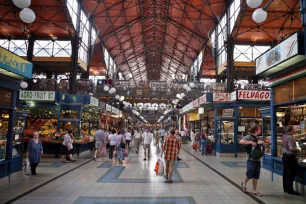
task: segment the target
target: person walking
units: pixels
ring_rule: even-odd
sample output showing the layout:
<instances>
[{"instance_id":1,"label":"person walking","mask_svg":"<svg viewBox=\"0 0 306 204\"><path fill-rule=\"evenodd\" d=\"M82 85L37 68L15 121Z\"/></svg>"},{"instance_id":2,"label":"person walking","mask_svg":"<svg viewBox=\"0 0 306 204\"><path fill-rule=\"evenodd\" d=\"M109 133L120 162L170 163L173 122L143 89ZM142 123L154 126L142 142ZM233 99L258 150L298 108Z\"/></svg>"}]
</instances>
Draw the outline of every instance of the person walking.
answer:
<instances>
[{"instance_id":1,"label":"person walking","mask_svg":"<svg viewBox=\"0 0 306 204\"><path fill-rule=\"evenodd\" d=\"M109 159L112 160L113 158L113 153L117 143L116 140L116 135L117 137L116 132L116 130L114 129L112 129L112 135L111 133L108 137L109 143Z\"/></svg>"},{"instance_id":2,"label":"person walking","mask_svg":"<svg viewBox=\"0 0 306 204\"><path fill-rule=\"evenodd\" d=\"M248 135L244 137L240 140L240 144L245 145L247 145L247 152L248 156L247 163L247 168L246 175L244 179L244 182L241 183L241 187L242 191L246 193L247 191L247 185L248 181L252 179L253 189L252 194L259 197L262 197L262 194L257 191L257 188L258 180L260 176L261 161L262 153L260 147L260 145L264 144L264 141L260 141L258 138L261 133L262 128L258 125L254 125L251 129L251 135Z\"/></svg>"},{"instance_id":3,"label":"person walking","mask_svg":"<svg viewBox=\"0 0 306 204\"><path fill-rule=\"evenodd\" d=\"M72 144L73 143L71 135L73 135L73 133L70 129L64 136L63 142L61 148L61 161L64 163L67 161L65 160L68 155L68 161L73 161L71 162L75 161L72 156L72 151L71 151L73 147Z\"/></svg>"},{"instance_id":4,"label":"person walking","mask_svg":"<svg viewBox=\"0 0 306 204\"><path fill-rule=\"evenodd\" d=\"M155 144L158 148L159 146L159 138L158 129L154 129L153 135L154 135L155 140Z\"/></svg>"},{"instance_id":5,"label":"person walking","mask_svg":"<svg viewBox=\"0 0 306 204\"><path fill-rule=\"evenodd\" d=\"M175 136L179 142L180 144L181 138L180 133L178 129L176 130L175 131ZM182 160L178 155L177 157L177 161L178 161Z\"/></svg>"},{"instance_id":6,"label":"person walking","mask_svg":"<svg viewBox=\"0 0 306 204\"><path fill-rule=\"evenodd\" d=\"M200 132L201 131L197 130L194 137L194 142L196 145L196 147L195 151L200 150L198 151L202 150L200 148Z\"/></svg>"},{"instance_id":7,"label":"person walking","mask_svg":"<svg viewBox=\"0 0 306 204\"><path fill-rule=\"evenodd\" d=\"M166 173L164 177L165 177L167 183L173 183L172 177L175 163L179 154L180 146L180 142L175 136L175 129L173 129L170 131L170 135L166 137L162 147L162 154L164 154L165 163L166 169Z\"/></svg>"},{"instance_id":8,"label":"person walking","mask_svg":"<svg viewBox=\"0 0 306 204\"><path fill-rule=\"evenodd\" d=\"M130 149L130 145L132 138L131 130L129 128L128 130L125 134L125 136L124 134L126 143L128 149Z\"/></svg>"},{"instance_id":9,"label":"person walking","mask_svg":"<svg viewBox=\"0 0 306 204\"><path fill-rule=\"evenodd\" d=\"M134 131L134 135L133 135L135 142L134 140L135 144L136 152L138 154L142 138L141 134L138 129L135 129Z\"/></svg>"},{"instance_id":10,"label":"person walking","mask_svg":"<svg viewBox=\"0 0 306 204\"><path fill-rule=\"evenodd\" d=\"M207 155L206 149L207 137L205 131L206 130L203 130L201 136L201 149L202 155L206 154Z\"/></svg>"},{"instance_id":11,"label":"person walking","mask_svg":"<svg viewBox=\"0 0 306 204\"><path fill-rule=\"evenodd\" d=\"M144 156L144 161L148 160L147 159L147 154L149 159L150 157L150 149L151 143L153 139L153 134L149 131L151 130L147 129L146 132L143 133L143 140Z\"/></svg>"},{"instance_id":12,"label":"person walking","mask_svg":"<svg viewBox=\"0 0 306 204\"><path fill-rule=\"evenodd\" d=\"M124 152L126 147L126 143L123 130L119 131L119 129L116 136L116 150L117 154L116 161L118 161L119 164L122 164L125 159Z\"/></svg>"},{"instance_id":13,"label":"person walking","mask_svg":"<svg viewBox=\"0 0 306 204\"><path fill-rule=\"evenodd\" d=\"M96 131L94 135L95 145L95 150L94 159L95 161L97 157L97 153L98 153L98 157L101 156L100 153L102 148L104 148L105 151L106 145L105 147L106 143L106 134L104 130L104 128L102 128L102 125L99 130Z\"/></svg>"},{"instance_id":14,"label":"person walking","mask_svg":"<svg viewBox=\"0 0 306 204\"><path fill-rule=\"evenodd\" d=\"M39 138L39 134L36 130L33 134L33 139L31 139L28 145L27 152L27 156L30 164L31 170L32 175L37 175L36 170L37 167L40 162L41 157L43 154L43 149L41 140Z\"/></svg>"},{"instance_id":15,"label":"person walking","mask_svg":"<svg viewBox=\"0 0 306 204\"><path fill-rule=\"evenodd\" d=\"M293 136L296 132L295 126L291 125L286 127L286 131L285 136L284 134L282 138L283 146L282 151L283 155L282 159L283 163L283 189L286 193L294 195L301 195L301 194L295 191L294 192L293 185L294 179L296 175L297 169L297 159L296 154L300 151L297 147L295 138Z\"/></svg>"}]
</instances>

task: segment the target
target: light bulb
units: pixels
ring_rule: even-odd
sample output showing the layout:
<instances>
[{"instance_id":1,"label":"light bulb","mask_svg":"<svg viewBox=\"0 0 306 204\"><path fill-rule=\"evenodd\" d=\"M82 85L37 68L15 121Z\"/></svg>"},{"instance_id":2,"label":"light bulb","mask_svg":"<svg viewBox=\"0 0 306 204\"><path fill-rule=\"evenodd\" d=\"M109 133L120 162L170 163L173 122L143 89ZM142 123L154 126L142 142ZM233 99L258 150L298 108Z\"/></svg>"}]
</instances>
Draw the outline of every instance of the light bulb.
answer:
<instances>
[{"instance_id":1,"label":"light bulb","mask_svg":"<svg viewBox=\"0 0 306 204\"><path fill-rule=\"evenodd\" d=\"M255 22L257 23L261 23L265 21L267 17L267 12L261 8L257 8L259 9L256 9L253 13L252 17Z\"/></svg>"},{"instance_id":2,"label":"light bulb","mask_svg":"<svg viewBox=\"0 0 306 204\"><path fill-rule=\"evenodd\" d=\"M262 4L263 0L247 0L247 5L252 8L257 8L258 7Z\"/></svg>"}]
</instances>

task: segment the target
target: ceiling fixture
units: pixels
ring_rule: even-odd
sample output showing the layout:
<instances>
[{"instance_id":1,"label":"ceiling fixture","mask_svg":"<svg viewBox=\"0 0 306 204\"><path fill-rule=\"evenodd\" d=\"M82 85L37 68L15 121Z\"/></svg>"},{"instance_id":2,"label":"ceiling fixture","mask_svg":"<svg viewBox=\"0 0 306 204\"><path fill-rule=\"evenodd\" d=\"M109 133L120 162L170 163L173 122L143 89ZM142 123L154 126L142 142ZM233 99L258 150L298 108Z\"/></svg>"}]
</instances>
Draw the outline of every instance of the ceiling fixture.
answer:
<instances>
[{"instance_id":1,"label":"ceiling fixture","mask_svg":"<svg viewBox=\"0 0 306 204\"><path fill-rule=\"evenodd\" d=\"M13 0L14 5L19 8L21 9L28 8L30 5L31 4L31 0Z\"/></svg>"},{"instance_id":2,"label":"ceiling fixture","mask_svg":"<svg viewBox=\"0 0 306 204\"><path fill-rule=\"evenodd\" d=\"M24 81L21 81L20 86L21 89L26 89L28 87L28 83Z\"/></svg>"},{"instance_id":3,"label":"ceiling fixture","mask_svg":"<svg viewBox=\"0 0 306 204\"><path fill-rule=\"evenodd\" d=\"M263 0L247 0L247 5L252 8L257 8L258 7L262 4Z\"/></svg>"},{"instance_id":4,"label":"ceiling fixture","mask_svg":"<svg viewBox=\"0 0 306 204\"><path fill-rule=\"evenodd\" d=\"M20 13L19 15L21 20L25 23L26 23L30 24L34 22L36 18L36 16L33 10L28 8L24 8Z\"/></svg>"},{"instance_id":5,"label":"ceiling fixture","mask_svg":"<svg viewBox=\"0 0 306 204\"><path fill-rule=\"evenodd\" d=\"M190 88L194 88L195 87L195 83L193 82L192 81L189 85Z\"/></svg>"},{"instance_id":6,"label":"ceiling fixture","mask_svg":"<svg viewBox=\"0 0 306 204\"><path fill-rule=\"evenodd\" d=\"M270 0L263 8L259 8L256 7L258 7L262 4L263 0L247 0L247 5L252 8L256 8L257 8L256 10L253 12L252 17L254 21L255 22L259 24L260 23L264 22L267 18L267 12L266 10L269 5L274 1L272 0Z\"/></svg>"},{"instance_id":7,"label":"ceiling fixture","mask_svg":"<svg viewBox=\"0 0 306 204\"><path fill-rule=\"evenodd\" d=\"M116 92L116 88L112 87L109 91L110 94L112 94Z\"/></svg>"},{"instance_id":8,"label":"ceiling fixture","mask_svg":"<svg viewBox=\"0 0 306 204\"><path fill-rule=\"evenodd\" d=\"M117 95L114 97L118 100L121 98L119 97L121 96Z\"/></svg>"},{"instance_id":9,"label":"ceiling fixture","mask_svg":"<svg viewBox=\"0 0 306 204\"><path fill-rule=\"evenodd\" d=\"M104 91L106 91L106 92L110 90L108 89L110 89L108 85L105 85L104 87Z\"/></svg>"}]
</instances>

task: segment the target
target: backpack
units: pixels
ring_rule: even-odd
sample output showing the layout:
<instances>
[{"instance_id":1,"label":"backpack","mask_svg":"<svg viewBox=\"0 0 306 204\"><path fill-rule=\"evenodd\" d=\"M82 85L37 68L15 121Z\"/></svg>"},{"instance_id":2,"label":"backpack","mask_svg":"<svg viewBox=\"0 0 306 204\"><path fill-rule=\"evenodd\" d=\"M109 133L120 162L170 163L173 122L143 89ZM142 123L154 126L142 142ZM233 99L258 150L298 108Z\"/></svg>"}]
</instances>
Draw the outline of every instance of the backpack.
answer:
<instances>
[{"instance_id":1,"label":"backpack","mask_svg":"<svg viewBox=\"0 0 306 204\"><path fill-rule=\"evenodd\" d=\"M255 147L251 145L246 145L246 151L250 158L255 159L253 160L257 160L260 159L263 155L263 153L261 145L258 145ZM254 138L256 143L258 142L258 139L254 136L252 135L250 136Z\"/></svg>"}]
</instances>

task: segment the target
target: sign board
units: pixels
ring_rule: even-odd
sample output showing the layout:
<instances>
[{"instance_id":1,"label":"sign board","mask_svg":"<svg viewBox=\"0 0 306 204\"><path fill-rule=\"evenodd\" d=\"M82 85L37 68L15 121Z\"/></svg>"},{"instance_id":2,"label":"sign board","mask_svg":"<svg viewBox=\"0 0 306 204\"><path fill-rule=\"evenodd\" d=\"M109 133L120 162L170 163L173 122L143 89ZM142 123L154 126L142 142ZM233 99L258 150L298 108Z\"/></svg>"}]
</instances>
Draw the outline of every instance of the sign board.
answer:
<instances>
[{"instance_id":1,"label":"sign board","mask_svg":"<svg viewBox=\"0 0 306 204\"><path fill-rule=\"evenodd\" d=\"M199 106L199 100L197 99L193 101L193 108L195 108Z\"/></svg>"},{"instance_id":2,"label":"sign board","mask_svg":"<svg viewBox=\"0 0 306 204\"><path fill-rule=\"evenodd\" d=\"M23 100L40 101L55 101L55 92L51 91L32 91L20 90L19 95L19 100Z\"/></svg>"},{"instance_id":3,"label":"sign board","mask_svg":"<svg viewBox=\"0 0 306 204\"><path fill-rule=\"evenodd\" d=\"M213 93L213 101L216 102L225 102L230 101L230 94L228 93Z\"/></svg>"},{"instance_id":4,"label":"sign board","mask_svg":"<svg viewBox=\"0 0 306 204\"><path fill-rule=\"evenodd\" d=\"M235 91L231 93L230 96L230 101L236 101L237 99L237 92Z\"/></svg>"},{"instance_id":5,"label":"sign board","mask_svg":"<svg viewBox=\"0 0 306 204\"><path fill-rule=\"evenodd\" d=\"M111 106L107 104L106 105L106 111L111 112L112 112L112 106Z\"/></svg>"},{"instance_id":6,"label":"sign board","mask_svg":"<svg viewBox=\"0 0 306 204\"><path fill-rule=\"evenodd\" d=\"M285 40L275 47L262 55L258 58L256 60L256 75L257 75L264 72L286 60L298 54L298 33L295 33L290 37Z\"/></svg>"},{"instance_id":7,"label":"sign board","mask_svg":"<svg viewBox=\"0 0 306 204\"><path fill-rule=\"evenodd\" d=\"M233 117L234 111L234 109L223 109L222 117Z\"/></svg>"},{"instance_id":8,"label":"sign board","mask_svg":"<svg viewBox=\"0 0 306 204\"><path fill-rule=\"evenodd\" d=\"M12 53L5 49L0 47L0 73L11 76L17 75L25 78L32 79L32 76L33 64L22 58ZM13 75L11 74L12 72L13 74Z\"/></svg>"},{"instance_id":9,"label":"sign board","mask_svg":"<svg viewBox=\"0 0 306 204\"><path fill-rule=\"evenodd\" d=\"M242 100L259 101L269 101L271 96L270 91L266 91L250 90L238 90L237 98L238 100Z\"/></svg>"},{"instance_id":10,"label":"sign board","mask_svg":"<svg viewBox=\"0 0 306 204\"><path fill-rule=\"evenodd\" d=\"M195 121L200 120L200 115L198 114L189 114L189 121Z\"/></svg>"},{"instance_id":11,"label":"sign board","mask_svg":"<svg viewBox=\"0 0 306 204\"><path fill-rule=\"evenodd\" d=\"M112 107L111 110L112 113L117 114L117 109L114 107Z\"/></svg>"},{"instance_id":12,"label":"sign board","mask_svg":"<svg viewBox=\"0 0 306 204\"><path fill-rule=\"evenodd\" d=\"M245 126L238 126L238 132L245 132L246 129Z\"/></svg>"},{"instance_id":13,"label":"sign board","mask_svg":"<svg viewBox=\"0 0 306 204\"><path fill-rule=\"evenodd\" d=\"M207 98L205 93L203 96L202 96L198 99L199 101L199 105L203 104L207 102Z\"/></svg>"},{"instance_id":14,"label":"sign board","mask_svg":"<svg viewBox=\"0 0 306 204\"><path fill-rule=\"evenodd\" d=\"M90 99L90 105L92 105L96 107L99 107L99 99L95 98L91 96Z\"/></svg>"},{"instance_id":15,"label":"sign board","mask_svg":"<svg viewBox=\"0 0 306 204\"><path fill-rule=\"evenodd\" d=\"M190 103L186 105L181 109L180 114L182 114L189 111L189 110L193 109L193 102L190 102Z\"/></svg>"},{"instance_id":16,"label":"sign board","mask_svg":"<svg viewBox=\"0 0 306 204\"><path fill-rule=\"evenodd\" d=\"M0 88L0 94L1 98L0 102L0 106L5 107L11 107L9 108L13 107L13 97L14 93L13 95L14 92L11 90L3 88Z\"/></svg>"},{"instance_id":17,"label":"sign board","mask_svg":"<svg viewBox=\"0 0 306 204\"><path fill-rule=\"evenodd\" d=\"M137 97L138 96L142 96L143 94L143 90L141 89L137 89L136 92Z\"/></svg>"}]
</instances>

